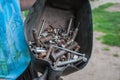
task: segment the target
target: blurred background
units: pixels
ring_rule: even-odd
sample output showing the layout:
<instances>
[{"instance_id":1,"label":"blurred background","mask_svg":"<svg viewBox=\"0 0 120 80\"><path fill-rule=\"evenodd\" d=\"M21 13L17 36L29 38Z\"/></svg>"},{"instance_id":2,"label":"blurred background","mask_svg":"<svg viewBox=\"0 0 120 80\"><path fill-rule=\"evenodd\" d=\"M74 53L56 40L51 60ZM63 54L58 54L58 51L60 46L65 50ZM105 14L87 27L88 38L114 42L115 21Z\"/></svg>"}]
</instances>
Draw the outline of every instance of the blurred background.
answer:
<instances>
[{"instance_id":1,"label":"blurred background","mask_svg":"<svg viewBox=\"0 0 120 80\"><path fill-rule=\"evenodd\" d=\"M72 74L63 78L66 80L102 80L120 80L120 0L91 0L91 4L93 13L94 33L93 48L92 56L91 57L90 61L86 67L82 70L78 72Z\"/></svg>"}]
</instances>

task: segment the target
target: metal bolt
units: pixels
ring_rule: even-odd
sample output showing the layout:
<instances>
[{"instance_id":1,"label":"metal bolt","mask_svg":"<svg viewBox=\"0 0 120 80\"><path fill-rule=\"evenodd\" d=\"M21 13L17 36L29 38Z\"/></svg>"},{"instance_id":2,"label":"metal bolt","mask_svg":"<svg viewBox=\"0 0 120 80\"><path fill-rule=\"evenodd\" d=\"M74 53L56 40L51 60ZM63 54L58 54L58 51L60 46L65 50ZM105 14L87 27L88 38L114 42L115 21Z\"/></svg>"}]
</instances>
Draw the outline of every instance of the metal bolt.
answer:
<instances>
[{"instance_id":1,"label":"metal bolt","mask_svg":"<svg viewBox=\"0 0 120 80\"><path fill-rule=\"evenodd\" d=\"M71 53L72 54L78 55L81 56L85 56L85 54L80 53L70 50L66 48L59 47L54 45L52 45L52 47L60 49Z\"/></svg>"},{"instance_id":2,"label":"metal bolt","mask_svg":"<svg viewBox=\"0 0 120 80\"><path fill-rule=\"evenodd\" d=\"M54 45L50 45L54 48L62 49L61 50L61 51L57 53L52 54L53 61L54 60L55 60L63 55L64 55L68 52L73 52L71 50L75 48L75 47L79 44L75 43L74 44L66 48L59 47ZM77 54L78 54L78 53L77 52ZM80 55L80 54L79 53L79 55Z\"/></svg>"},{"instance_id":3,"label":"metal bolt","mask_svg":"<svg viewBox=\"0 0 120 80\"><path fill-rule=\"evenodd\" d=\"M50 46L46 56L45 59L49 59L49 57L52 51L52 47Z\"/></svg>"},{"instance_id":4,"label":"metal bolt","mask_svg":"<svg viewBox=\"0 0 120 80\"><path fill-rule=\"evenodd\" d=\"M42 32L45 25L45 20L43 20L42 23L41 28L39 34L38 38L39 37L40 37Z\"/></svg>"},{"instance_id":5,"label":"metal bolt","mask_svg":"<svg viewBox=\"0 0 120 80\"><path fill-rule=\"evenodd\" d=\"M70 20L68 27L66 36L68 36L70 32L70 30L72 26L73 20L73 16Z\"/></svg>"},{"instance_id":6,"label":"metal bolt","mask_svg":"<svg viewBox=\"0 0 120 80\"><path fill-rule=\"evenodd\" d=\"M65 66L65 65L77 62L83 60L83 57L81 57L77 59L72 59L67 61L61 62L60 61L57 65L58 67L61 66Z\"/></svg>"},{"instance_id":7,"label":"metal bolt","mask_svg":"<svg viewBox=\"0 0 120 80\"><path fill-rule=\"evenodd\" d=\"M32 31L34 40L37 46L43 45L38 41L37 32L34 28Z\"/></svg>"},{"instance_id":8,"label":"metal bolt","mask_svg":"<svg viewBox=\"0 0 120 80\"><path fill-rule=\"evenodd\" d=\"M52 37L54 36L48 36L46 37L40 38L39 40L44 43L45 42L49 41L54 38Z\"/></svg>"}]
</instances>

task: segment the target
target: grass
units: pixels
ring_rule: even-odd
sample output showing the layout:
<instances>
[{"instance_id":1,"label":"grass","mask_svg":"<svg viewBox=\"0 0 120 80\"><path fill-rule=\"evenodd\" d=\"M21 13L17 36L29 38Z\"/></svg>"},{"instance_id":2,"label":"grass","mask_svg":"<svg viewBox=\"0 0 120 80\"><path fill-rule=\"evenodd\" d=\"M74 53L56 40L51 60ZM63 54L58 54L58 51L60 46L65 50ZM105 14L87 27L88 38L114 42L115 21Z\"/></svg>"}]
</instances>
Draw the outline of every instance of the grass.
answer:
<instances>
[{"instance_id":1,"label":"grass","mask_svg":"<svg viewBox=\"0 0 120 80\"><path fill-rule=\"evenodd\" d=\"M120 57L118 53L116 53L112 55L115 57Z\"/></svg>"},{"instance_id":2,"label":"grass","mask_svg":"<svg viewBox=\"0 0 120 80\"><path fill-rule=\"evenodd\" d=\"M29 10L26 10L24 11L24 15L26 18L29 12Z\"/></svg>"},{"instance_id":3,"label":"grass","mask_svg":"<svg viewBox=\"0 0 120 80\"><path fill-rule=\"evenodd\" d=\"M109 51L110 50L109 47L104 47L103 50L105 51Z\"/></svg>"},{"instance_id":4,"label":"grass","mask_svg":"<svg viewBox=\"0 0 120 80\"><path fill-rule=\"evenodd\" d=\"M93 16L94 30L97 31L103 32L107 34L101 37L97 39L99 39L105 44L107 44L113 46L119 46L120 48L120 12L111 12L104 10L107 8L113 5L116 5L112 3L108 3L106 4L101 6L93 10Z\"/></svg>"},{"instance_id":5,"label":"grass","mask_svg":"<svg viewBox=\"0 0 120 80\"><path fill-rule=\"evenodd\" d=\"M97 40L101 40L101 37L96 37Z\"/></svg>"}]
</instances>

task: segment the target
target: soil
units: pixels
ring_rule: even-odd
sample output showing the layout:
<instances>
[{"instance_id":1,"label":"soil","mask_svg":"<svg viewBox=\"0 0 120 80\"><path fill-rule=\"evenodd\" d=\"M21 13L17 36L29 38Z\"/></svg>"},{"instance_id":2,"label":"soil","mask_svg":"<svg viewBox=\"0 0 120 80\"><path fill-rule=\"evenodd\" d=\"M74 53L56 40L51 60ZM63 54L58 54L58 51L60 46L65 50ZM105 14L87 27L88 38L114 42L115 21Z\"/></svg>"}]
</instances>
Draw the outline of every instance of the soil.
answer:
<instances>
[{"instance_id":1,"label":"soil","mask_svg":"<svg viewBox=\"0 0 120 80\"><path fill-rule=\"evenodd\" d=\"M118 4L116 4L106 9L107 11L112 12L120 12L120 3Z\"/></svg>"},{"instance_id":2,"label":"soil","mask_svg":"<svg viewBox=\"0 0 120 80\"><path fill-rule=\"evenodd\" d=\"M94 42L93 49L93 50L91 58L87 66L83 69L68 76L66 76L62 79L67 80L102 80L100 79L105 80L120 80L120 47L116 47L108 46L103 44L95 38L102 36L103 35L104 35L103 33L99 32L94 32L94 39L93 44ZM120 0L98 0L100 1L91 2L92 8L96 8L97 7L108 2L120 3ZM107 8L109 9L107 10L114 11L115 8L117 11L120 10L120 6L119 5L115 5L109 8ZM105 49L108 48L107 50Z\"/></svg>"},{"instance_id":3,"label":"soil","mask_svg":"<svg viewBox=\"0 0 120 80\"><path fill-rule=\"evenodd\" d=\"M120 3L120 0L98 0L91 2L92 8L92 9L96 8L101 5L108 3Z\"/></svg>"}]
</instances>

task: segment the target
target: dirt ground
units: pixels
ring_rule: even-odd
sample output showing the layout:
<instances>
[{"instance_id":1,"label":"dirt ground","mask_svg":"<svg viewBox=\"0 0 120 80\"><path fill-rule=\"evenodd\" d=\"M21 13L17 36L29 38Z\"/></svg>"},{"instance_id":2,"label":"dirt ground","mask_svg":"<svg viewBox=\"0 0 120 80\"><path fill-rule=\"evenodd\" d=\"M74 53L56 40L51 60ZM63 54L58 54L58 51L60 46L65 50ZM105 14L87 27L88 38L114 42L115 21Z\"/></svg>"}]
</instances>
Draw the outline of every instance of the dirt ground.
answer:
<instances>
[{"instance_id":1,"label":"dirt ground","mask_svg":"<svg viewBox=\"0 0 120 80\"><path fill-rule=\"evenodd\" d=\"M120 3L118 4L117 4L113 6L112 6L107 9L106 10L110 12L120 12Z\"/></svg>"},{"instance_id":2,"label":"dirt ground","mask_svg":"<svg viewBox=\"0 0 120 80\"><path fill-rule=\"evenodd\" d=\"M91 2L92 8L92 9L96 8L101 5L111 2L112 3L120 3L120 0L97 0L93 2Z\"/></svg>"},{"instance_id":3,"label":"dirt ground","mask_svg":"<svg viewBox=\"0 0 120 80\"><path fill-rule=\"evenodd\" d=\"M93 50L91 58L87 66L82 70L72 74L63 78L65 80L120 80L120 48L118 47L113 47L102 44L101 42L96 39L96 38L105 34L98 32L94 32L94 39L93 44L94 42L93 49ZM98 0L100 1L92 2L91 4L93 9L94 8L95 8L99 6L100 5L104 4L108 2L112 2L116 3L119 2L120 4L120 0ZM116 9L117 10L119 9L120 11L120 6L114 6L109 8L115 8L113 9L108 9L111 11ZM117 56L114 55L118 54L117 55ZM108 50L105 50L106 49Z\"/></svg>"}]
</instances>

